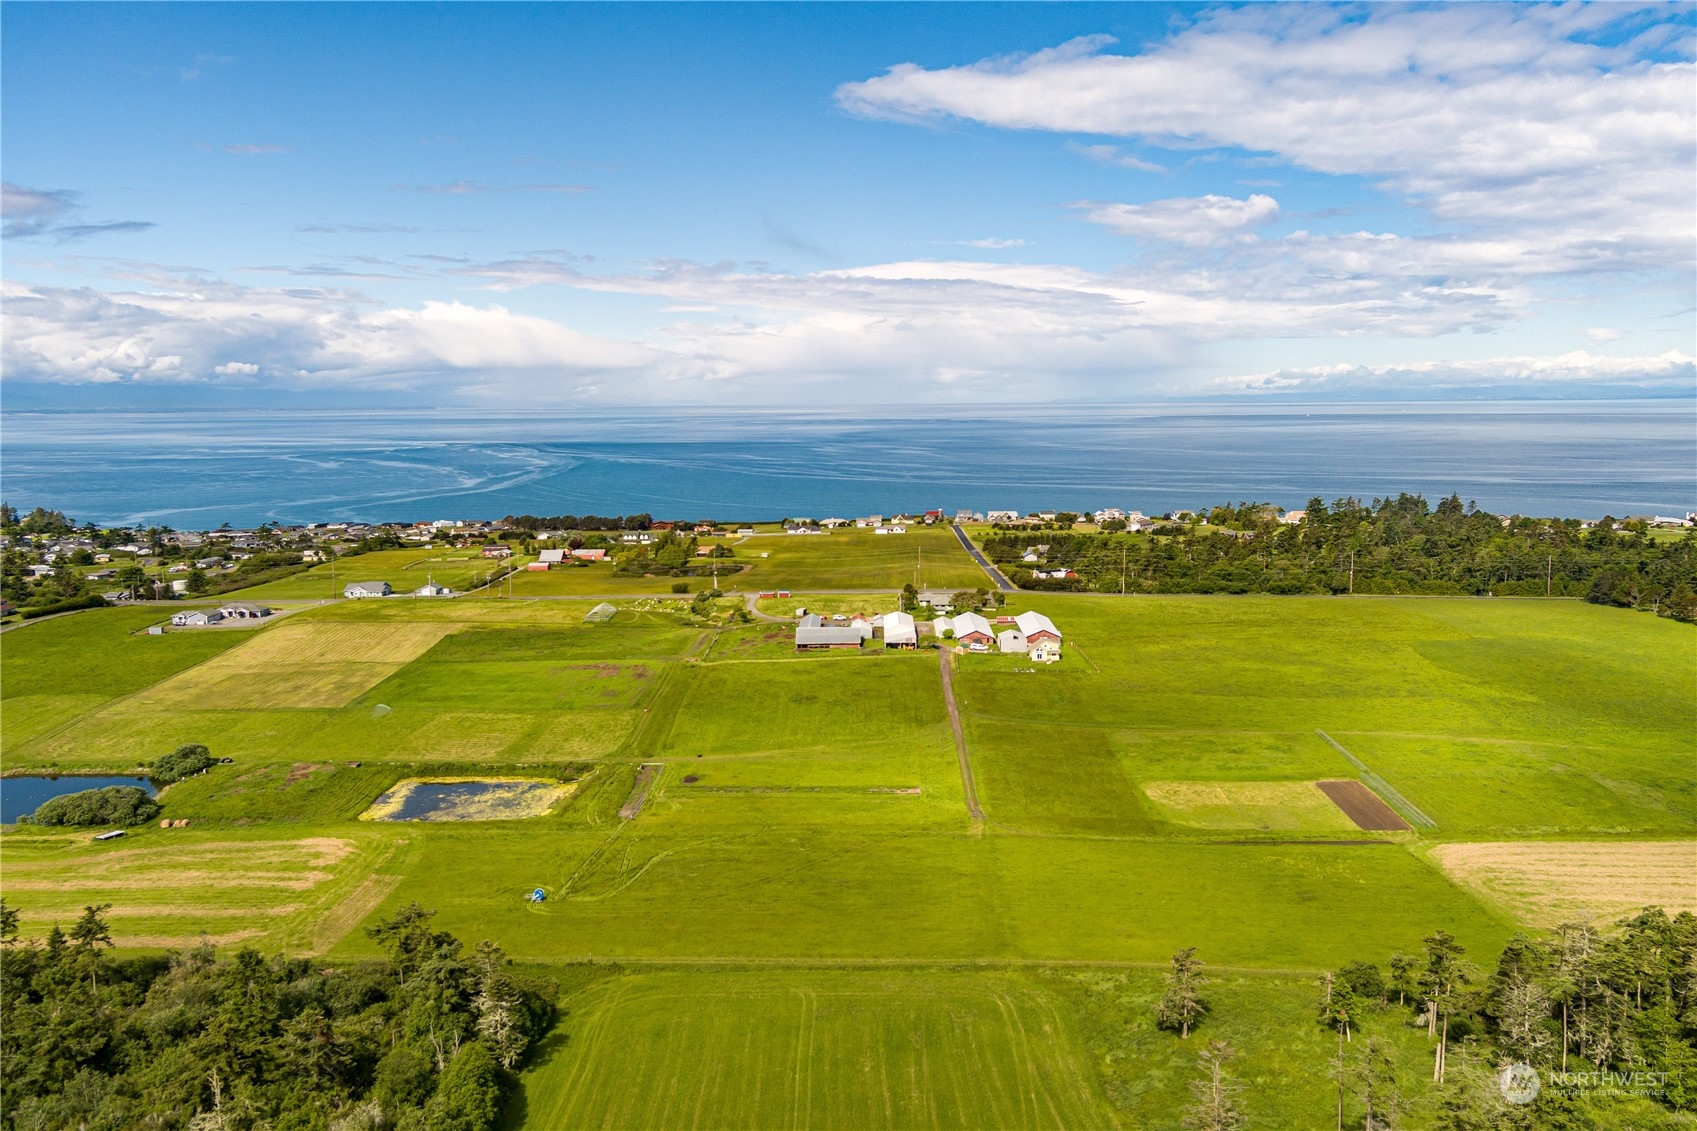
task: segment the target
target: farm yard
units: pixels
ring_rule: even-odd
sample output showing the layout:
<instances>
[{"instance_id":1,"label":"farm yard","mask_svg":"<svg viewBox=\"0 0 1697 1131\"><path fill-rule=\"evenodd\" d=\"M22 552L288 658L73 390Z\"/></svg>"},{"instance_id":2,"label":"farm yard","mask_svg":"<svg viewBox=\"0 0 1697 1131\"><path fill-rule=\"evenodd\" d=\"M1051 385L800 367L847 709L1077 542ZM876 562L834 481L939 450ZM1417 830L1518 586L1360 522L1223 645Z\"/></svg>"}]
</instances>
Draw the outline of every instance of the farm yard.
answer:
<instances>
[{"instance_id":1,"label":"farm yard","mask_svg":"<svg viewBox=\"0 0 1697 1131\"><path fill-rule=\"evenodd\" d=\"M86 830L20 825L0 833L5 895L29 937L107 901L114 939L126 953L192 946L199 938L351 964L379 954L362 928L416 901L460 939L496 938L517 962L560 986L562 1021L523 1075L510 1126L1176 1127L1201 1046L1156 1029L1152 1012L1169 956L1193 945L1212 971L1204 1033L1235 1045L1253 1127L1317 1127L1328 1120L1330 1033L1312 1020L1319 972L1411 952L1441 926L1487 971L1512 935L1582 918L1603 927L1646 904L1696 911L1697 792L1688 758L1697 723L1697 656L1684 625L1576 602L1008 594L1009 610L1040 610L1066 634L1061 663L1037 667L1021 656L960 654L951 681L982 821L972 818L935 651L798 654L789 623L737 623L738 599L706 618L628 587L605 624L585 619L595 600L525 598L525 587L595 567L515 578L514 597L327 602L251 632L143 632L169 608L101 609L8 631L0 653L0 752L7 773L132 770L190 742L233 760L162 790L163 817L104 844ZM793 587L767 615L891 605L910 565L826 553L830 546L920 545L915 535L755 536L770 582L741 574L743 589ZM1364 1021L1412 1082L1431 1072L1423 1028ZM968 558L961 572L926 540L927 586L982 588ZM1407 1126L1430 1126L1435 1101L1413 1086ZM805 584L870 594L807 594Z\"/></svg>"}]
</instances>

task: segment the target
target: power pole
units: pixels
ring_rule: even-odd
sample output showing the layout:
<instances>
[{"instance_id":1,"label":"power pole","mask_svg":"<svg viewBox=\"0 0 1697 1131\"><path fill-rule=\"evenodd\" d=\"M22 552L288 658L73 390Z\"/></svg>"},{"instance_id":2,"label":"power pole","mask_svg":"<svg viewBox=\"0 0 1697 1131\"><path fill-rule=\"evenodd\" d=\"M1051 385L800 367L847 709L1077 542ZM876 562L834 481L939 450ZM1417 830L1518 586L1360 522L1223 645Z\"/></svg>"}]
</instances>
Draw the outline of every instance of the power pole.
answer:
<instances>
[{"instance_id":1,"label":"power pole","mask_svg":"<svg viewBox=\"0 0 1697 1131\"><path fill-rule=\"evenodd\" d=\"M1353 596L1353 577L1355 570L1355 551L1352 549L1350 553L1349 582L1349 594Z\"/></svg>"},{"instance_id":2,"label":"power pole","mask_svg":"<svg viewBox=\"0 0 1697 1131\"><path fill-rule=\"evenodd\" d=\"M1546 597L1550 597L1553 578L1553 555L1547 555Z\"/></svg>"},{"instance_id":3,"label":"power pole","mask_svg":"<svg viewBox=\"0 0 1697 1131\"><path fill-rule=\"evenodd\" d=\"M1121 594L1124 595L1126 591L1126 547L1122 543L1122 565Z\"/></svg>"}]
</instances>

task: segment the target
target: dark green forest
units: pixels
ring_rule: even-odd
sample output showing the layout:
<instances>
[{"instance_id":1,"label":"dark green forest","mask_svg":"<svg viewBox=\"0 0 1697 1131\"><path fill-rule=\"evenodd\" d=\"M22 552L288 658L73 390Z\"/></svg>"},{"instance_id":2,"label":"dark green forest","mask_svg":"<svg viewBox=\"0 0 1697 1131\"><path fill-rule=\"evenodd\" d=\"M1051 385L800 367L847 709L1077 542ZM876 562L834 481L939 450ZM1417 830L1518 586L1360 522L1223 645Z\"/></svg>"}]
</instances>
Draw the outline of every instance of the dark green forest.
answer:
<instances>
[{"instance_id":1,"label":"dark green forest","mask_svg":"<svg viewBox=\"0 0 1697 1131\"><path fill-rule=\"evenodd\" d=\"M157 957L113 958L104 907L89 907L71 928L25 944L17 938L17 914L0 903L0 1080L0 1126L10 1131L114 1131L130 1128L194 1131L487 1131L500 1121L518 1068L553 1023L557 985L516 975L496 944L484 941L469 953L453 935L430 929L431 913L413 904L366 932L387 950L388 960L329 969L310 959L265 956L248 947L221 957L210 944Z\"/></svg>"},{"instance_id":2,"label":"dark green forest","mask_svg":"<svg viewBox=\"0 0 1697 1131\"><path fill-rule=\"evenodd\" d=\"M1219 508L1193 521L1167 521L1146 535L1054 529L997 529L982 540L984 552L1020 588L1112 592L1162 593L1380 594L1576 597L1690 620L1697 616L1697 530L1674 540L1658 540L1639 522L1620 522L1609 516L1588 528L1578 520L1498 516L1466 505L1453 495L1432 508L1423 496L1406 494L1372 501L1311 499L1299 523L1283 523L1278 508L1254 502ZM1033 570L1072 569L1075 578L1034 578Z\"/></svg>"}]
</instances>

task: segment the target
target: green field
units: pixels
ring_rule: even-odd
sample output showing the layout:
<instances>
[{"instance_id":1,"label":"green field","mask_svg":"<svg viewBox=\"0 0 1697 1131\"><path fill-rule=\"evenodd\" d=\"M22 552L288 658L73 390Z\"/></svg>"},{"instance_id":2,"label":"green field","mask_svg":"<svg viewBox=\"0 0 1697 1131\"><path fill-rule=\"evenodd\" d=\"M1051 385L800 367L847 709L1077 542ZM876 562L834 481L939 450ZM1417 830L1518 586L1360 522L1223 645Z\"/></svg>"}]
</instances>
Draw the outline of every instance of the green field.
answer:
<instances>
[{"instance_id":1,"label":"green field","mask_svg":"<svg viewBox=\"0 0 1697 1131\"><path fill-rule=\"evenodd\" d=\"M412 548L365 553L322 564L300 574L239 591L239 599L320 599L341 597L346 584L358 581L387 581L396 594L408 594L431 581L461 592L478 583L502 563L483 559L478 550Z\"/></svg>"},{"instance_id":2,"label":"green field","mask_svg":"<svg viewBox=\"0 0 1697 1131\"><path fill-rule=\"evenodd\" d=\"M812 536L761 534L734 542L727 540L738 563L748 568L721 583L721 589L743 591L858 589L893 591L911 583L918 587L955 590L983 588L990 584L986 575L971 559L948 528L913 526L903 535L877 535L865 529L840 529L831 533Z\"/></svg>"},{"instance_id":3,"label":"green field","mask_svg":"<svg viewBox=\"0 0 1697 1131\"><path fill-rule=\"evenodd\" d=\"M1012 595L1007 611L1044 610L1067 636L1060 664L996 655L958 656L953 682L984 820L971 819L935 650L796 654L789 624L703 626L633 590L610 623L584 623L593 600L500 598L326 603L252 631L135 635L167 609L100 610L31 625L0 637L4 769L123 769L195 740L234 760L164 791L165 814L190 828L141 827L116 844L94 845L87 830L0 832L8 905L20 908L26 935L108 901L120 946L153 951L207 936L348 963L376 953L359 926L417 900L461 939L494 938L529 968L560 973L564 1017L541 1057L524 1070L513 1126L1174 1127L1195 1073L1195 1047L1154 1028L1150 1009L1167 956L1194 945L1214 970L1212 1029L1238 1046L1252 1127L1330 1126L1326 1033L1312 1019L1316 972L1415 948L1442 926L1487 970L1511 932L1620 908L1567 882L1593 840L1614 845L1618 887L1679 895L1680 846L1697 842L1690 736L1697 731L1697 654L1687 625L1568 601ZM428 823L359 821L370 802L400 779L432 776L544 776L579 783L571 800L534 819ZM890 599L907 565L823 554L879 537L755 537L737 548L772 546L762 569L869 595L797 596L784 603L837 610ZM1361 831L1311 783L1365 774L1421 809L1436 825L1395 833ZM1423 1030L1371 1021L1417 1081L1431 1061ZM1431 1094L1417 1092L1406 1125L1430 1125ZM928 549L948 531L903 536ZM538 586L581 569L520 578Z\"/></svg>"}]
</instances>

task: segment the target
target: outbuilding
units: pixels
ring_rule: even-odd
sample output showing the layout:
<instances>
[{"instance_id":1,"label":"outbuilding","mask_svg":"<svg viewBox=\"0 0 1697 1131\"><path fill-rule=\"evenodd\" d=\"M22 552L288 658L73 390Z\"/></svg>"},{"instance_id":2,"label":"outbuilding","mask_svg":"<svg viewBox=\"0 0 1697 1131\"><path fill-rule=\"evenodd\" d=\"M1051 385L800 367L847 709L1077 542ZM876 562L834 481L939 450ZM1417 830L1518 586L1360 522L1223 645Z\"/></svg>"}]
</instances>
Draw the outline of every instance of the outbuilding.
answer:
<instances>
[{"instance_id":1,"label":"outbuilding","mask_svg":"<svg viewBox=\"0 0 1697 1131\"><path fill-rule=\"evenodd\" d=\"M355 599L390 596L393 591L387 581L364 581L348 583L344 588L344 598Z\"/></svg>"},{"instance_id":2,"label":"outbuilding","mask_svg":"<svg viewBox=\"0 0 1697 1131\"><path fill-rule=\"evenodd\" d=\"M909 613L897 611L884 614L883 621L884 644L886 648L913 648L917 646L917 631L914 619Z\"/></svg>"},{"instance_id":3,"label":"outbuilding","mask_svg":"<svg viewBox=\"0 0 1697 1131\"><path fill-rule=\"evenodd\" d=\"M993 644L995 638L990 623L981 615L971 612L955 615L951 623L956 641L969 647L976 646L986 648Z\"/></svg>"},{"instance_id":4,"label":"outbuilding","mask_svg":"<svg viewBox=\"0 0 1697 1131\"><path fill-rule=\"evenodd\" d=\"M269 607L259 603L238 601L221 606L218 611L227 619L246 620L262 619L272 615L272 611Z\"/></svg>"},{"instance_id":5,"label":"outbuilding","mask_svg":"<svg viewBox=\"0 0 1697 1131\"><path fill-rule=\"evenodd\" d=\"M861 648L865 639L859 627L826 627L818 614L811 614L802 618L795 631L795 647L799 650L810 650L836 648Z\"/></svg>"}]
</instances>

